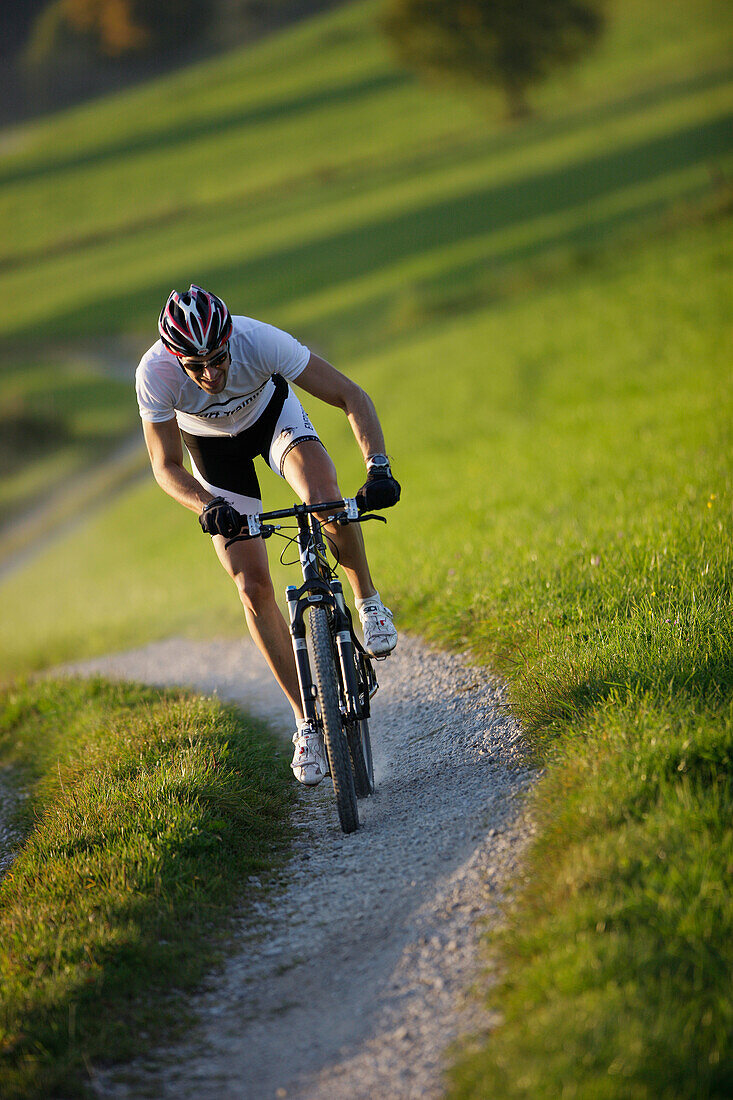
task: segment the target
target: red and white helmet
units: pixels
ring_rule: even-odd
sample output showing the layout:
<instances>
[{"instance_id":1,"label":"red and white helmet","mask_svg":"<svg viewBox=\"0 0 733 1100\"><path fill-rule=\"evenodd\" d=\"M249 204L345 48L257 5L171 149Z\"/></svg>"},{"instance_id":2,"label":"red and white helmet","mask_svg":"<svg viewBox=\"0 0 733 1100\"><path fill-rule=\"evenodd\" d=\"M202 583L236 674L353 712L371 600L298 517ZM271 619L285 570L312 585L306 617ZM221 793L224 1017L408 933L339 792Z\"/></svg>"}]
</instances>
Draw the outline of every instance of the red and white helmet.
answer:
<instances>
[{"instance_id":1,"label":"red and white helmet","mask_svg":"<svg viewBox=\"0 0 733 1100\"><path fill-rule=\"evenodd\" d=\"M187 292L172 291L159 317L159 333L167 349L177 356L203 356L223 345L229 339L232 329L231 315L225 303L215 295L193 284Z\"/></svg>"}]
</instances>

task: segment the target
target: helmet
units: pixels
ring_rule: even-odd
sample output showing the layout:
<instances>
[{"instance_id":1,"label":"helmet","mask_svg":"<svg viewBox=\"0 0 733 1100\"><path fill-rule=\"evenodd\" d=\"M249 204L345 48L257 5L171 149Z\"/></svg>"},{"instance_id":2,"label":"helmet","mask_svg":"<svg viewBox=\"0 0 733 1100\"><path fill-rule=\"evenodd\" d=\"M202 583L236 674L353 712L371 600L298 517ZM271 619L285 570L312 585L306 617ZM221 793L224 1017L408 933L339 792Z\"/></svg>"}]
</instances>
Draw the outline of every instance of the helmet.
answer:
<instances>
[{"instance_id":1,"label":"helmet","mask_svg":"<svg viewBox=\"0 0 733 1100\"><path fill-rule=\"evenodd\" d=\"M177 356L203 356L221 346L230 338L232 327L231 315L225 303L215 295L193 284L187 292L172 291L160 315L158 325L161 338L167 349Z\"/></svg>"}]
</instances>

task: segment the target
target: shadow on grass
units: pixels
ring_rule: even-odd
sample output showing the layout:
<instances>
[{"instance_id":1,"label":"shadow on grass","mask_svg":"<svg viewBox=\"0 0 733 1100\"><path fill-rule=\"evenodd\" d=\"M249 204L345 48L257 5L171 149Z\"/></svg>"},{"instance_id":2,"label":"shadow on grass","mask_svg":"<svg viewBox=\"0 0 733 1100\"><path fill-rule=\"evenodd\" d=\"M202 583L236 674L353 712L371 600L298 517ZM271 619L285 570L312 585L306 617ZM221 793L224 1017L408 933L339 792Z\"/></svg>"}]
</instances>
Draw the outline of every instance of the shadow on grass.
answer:
<instances>
[{"instance_id":1,"label":"shadow on grass","mask_svg":"<svg viewBox=\"0 0 733 1100\"><path fill-rule=\"evenodd\" d=\"M414 256L500 230L510 228L537 217L567 213L627 188L656 181L669 173L705 163L733 148L732 114L725 113L702 124L697 124L614 151L506 183L478 188L458 201L451 197L333 234L316 241L297 244L251 260L197 269L197 279L233 301L246 303L247 312L256 316L301 296L304 286L312 293L320 292ZM157 280L126 296L116 293L89 302L82 313L76 307L54 314L46 310L45 329L55 335L78 335L98 328L107 332L119 329L119 318L150 315L151 304L165 298L172 281L189 281L190 267L185 272L173 270L163 283ZM36 321L32 329L13 334L18 339L44 336ZM522 252L511 248L503 258L505 263ZM569 234L560 234L553 243L562 243Z\"/></svg>"},{"instance_id":2,"label":"shadow on grass","mask_svg":"<svg viewBox=\"0 0 733 1100\"><path fill-rule=\"evenodd\" d=\"M194 988L213 963L212 928L230 920L235 888L242 881L231 865L214 878L231 884L214 903L202 881L188 893L182 887L164 898L155 889L142 886L140 895L104 913L105 923L115 929L114 943L101 944L88 937L71 952L64 951L60 964L67 974L74 969L78 975L71 985L55 984L32 1006L24 1006L21 1022L9 1019L4 1049L0 1050L0 1091L4 1096L35 1097L66 1095L84 1095L92 1067L132 1058L163 1032L170 1037L187 1022L181 1015L180 992ZM160 877L185 872L173 851L160 865ZM47 964L41 962L39 983L43 982ZM253 874L262 868L254 862L246 871ZM221 895L223 888L216 882L215 892Z\"/></svg>"},{"instance_id":3,"label":"shadow on grass","mask_svg":"<svg viewBox=\"0 0 733 1100\"><path fill-rule=\"evenodd\" d=\"M520 699L518 709L527 731L541 742L550 742L559 733L565 735L568 727L576 728L582 725L594 711L610 702L622 707L636 700L654 700L662 708L673 699L676 707L687 708L696 706L715 708L728 704L733 700L733 660L729 654L718 652L701 661L691 657L688 663L673 662L650 664L644 669L619 664L596 670L575 680L547 677L542 681L532 672L532 702ZM524 694L520 685L517 690L520 697Z\"/></svg>"},{"instance_id":4,"label":"shadow on grass","mask_svg":"<svg viewBox=\"0 0 733 1100\"><path fill-rule=\"evenodd\" d=\"M58 158L51 156L29 165L10 165L0 173L0 183L28 182L51 172L56 173L104 163L121 157L125 158L147 152L158 152L182 146L187 147L197 140L247 126L268 123L302 115L318 109L336 104L347 105L374 94L411 82L414 78L404 72L385 72L312 92L262 103L255 106L225 110L192 122L184 118L143 133L112 141L90 150Z\"/></svg>"},{"instance_id":5,"label":"shadow on grass","mask_svg":"<svg viewBox=\"0 0 733 1100\"><path fill-rule=\"evenodd\" d=\"M464 264L447 263L428 279L411 281L397 293L391 291L365 296L356 305L319 314L312 322L304 322L299 333L305 343L328 348L340 357L359 356L366 345L373 354L386 347L394 349L402 338L414 342L416 329L426 336L431 326L503 302L521 292L540 287L596 261L598 250L621 238L625 247L634 247L641 233L646 244L651 225L664 229L661 220L669 205L663 198L630 205L620 212L584 220L569 229L517 245L493 250L490 255ZM512 411L525 419L530 418L538 396L537 386L542 364L517 363L517 392ZM707 186L684 196L696 216L695 202L702 201L711 193Z\"/></svg>"},{"instance_id":6,"label":"shadow on grass","mask_svg":"<svg viewBox=\"0 0 733 1100\"><path fill-rule=\"evenodd\" d=\"M283 858L290 833L287 816L293 793L285 758L272 770L270 744L258 745L252 728L246 735L211 741L211 752L229 749L230 777L190 784L188 779L158 781L152 805L160 815L157 827L143 811L145 796L128 794L129 780L141 767L119 762L107 794L118 804L113 826L105 814L85 815L79 825L85 832L51 832L28 855L27 867L21 853L15 868L16 884L5 892L6 957L11 960L0 1019L0 1094L8 1098L86 1095L92 1066L128 1059L182 1025L180 991L193 988L216 959L218 933L223 933L247 899L247 876L268 870ZM87 807L106 786L95 770L68 785L68 805ZM196 805L195 826L170 830L179 809L184 810ZM166 767L164 746L156 746L153 763L141 755L143 773ZM123 800L130 816L118 811Z\"/></svg>"},{"instance_id":7,"label":"shadow on grass","mask_svg":"<svg viewBox=\"0 0 733 1100\"><path fill-rule=\"evenodd\" d=\"M158 151L190 145L192 141L251 125L277 121L338 104L346 106L363 98L416 82L413 75L401 70L374 74L356 81L349 81L304 95L275 99L253 106L223 111L192 123L185 120L164 124L152 131L112 140L96 148L59 157L51 155L30 164L8 164L0 173L0 183L27 182L51 172L58 173L148 151ZM472 135L471 148L461 150L461 162L483 158L488 153L499 153L558 136L589 126L595 126L661 105L671 99L712 89L730 79L733 74L733 67L728 65L708 71L696 73L627 95L611 101L573 111L554 119L546 120L541 116L490 134L481 142ZM446 150L439 148L432 157L433 161L444 162Z\"/></svg>"},{"instance_id":8,"label":"shadow on grass","mask_svg":"<svg viewBox=\"0 0 733 1100\"><path fill-rule=\"evenodd\" d=\"M508 128L483 140L476 140L475 135L456 143L440 143L386 168L386 175L381 169L375 176L375 185L381 187L392 178L404 179L407 174L423 173L444 166L447 158L457 156L465 164L536 142L549 140L575 129L599 125L608 119L618 119L663 102L673 96L703 91L729 79L733 70L724 70L701 74L635 94L624 99L548 121L539 119L525 123L522 127ZM0 272L16 271L55 257L103 245L117 240L122 230L127 237L159 230L166 224L177 225L183 217L188 220L209 217L212 207L211 200L195 201L186 194L175 208L140 216L122 225L107 226L81 235L61 238L47 245L0 257ZM131 144L129 148L123 144L94 151L80 159L56 163L49 161L36 170L40 177L45 171L54 172L135 151ZM174 132L163 130L155 141L139 138L142 152L149 147L157 149L184 140ZM391 86L392 81L375 79L360 85L362 94ZM252 194L248 188L239 197L231 196L229 204L251 202ZM217 120L212 129L227 129L227 121ZM360 187L370 187L360 171ZM345 94L347 101L357 95L353 89ZM291 180L285 185L290 189L298 185ZM334 178L339 179L339 172L334 170ZM272 188L268 186L267 195L272 195ZM0 172L0 185L5 180Z\"/></svg>"}]
</instances>

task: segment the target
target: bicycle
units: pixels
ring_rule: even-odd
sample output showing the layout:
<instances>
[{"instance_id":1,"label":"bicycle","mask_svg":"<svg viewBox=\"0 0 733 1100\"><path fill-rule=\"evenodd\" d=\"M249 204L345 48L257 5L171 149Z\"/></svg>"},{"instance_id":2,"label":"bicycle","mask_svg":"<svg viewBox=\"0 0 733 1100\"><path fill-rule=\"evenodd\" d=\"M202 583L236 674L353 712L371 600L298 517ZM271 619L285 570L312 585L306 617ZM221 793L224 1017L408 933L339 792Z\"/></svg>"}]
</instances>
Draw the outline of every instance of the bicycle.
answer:
<instances>
[{"instance_id":1,"label":"bicycle","mask_svg":"<svg viewBox=\"0 0 733 1100\"><path fill-rule=\"evenodd\" d=\"M347 498L245 516L247 527L227 541L227 546L237 541L260 537L265 539L284 530L282 526L269 521L296 518L297 536L282 535L290 544L297 542L303 577L302 586L287 585L286 593L292 641L304 716L323 732L341 829L347 834L359 828L357 799L368 797L375 789L371 742L369 733L370 701L378 687L372 660L365 652L354 631L351 616L343 595L343 587L328 559L323 527L329 523L345 524L373 519L386 522L385 518L369 513L359 513L355 498ZM312 655L312 668L306 633L306 615L308 620ZM280 556L284 565L296 563L284 561L287 545ZM314 513L327 513L322 523Z\"/></svg>"}]
</instances>

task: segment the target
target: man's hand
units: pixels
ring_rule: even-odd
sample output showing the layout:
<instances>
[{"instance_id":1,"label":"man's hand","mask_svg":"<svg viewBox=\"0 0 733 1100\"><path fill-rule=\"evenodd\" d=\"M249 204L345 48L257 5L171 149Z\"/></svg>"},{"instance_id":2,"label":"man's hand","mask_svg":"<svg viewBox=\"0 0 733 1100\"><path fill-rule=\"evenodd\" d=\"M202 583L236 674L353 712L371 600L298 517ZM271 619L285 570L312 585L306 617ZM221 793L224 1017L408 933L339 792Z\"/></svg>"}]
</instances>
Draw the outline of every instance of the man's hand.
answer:
<instances>
[{"instance_id":1,"label":"man's hand","mask_svg":"<svg viewBox=\"0 0 733 1100\"><path fill-rule=\"evenodd\" d=\"M393 506L400 500L401 486L392 475L389 463L385 456L379 455L369 460L367 478L366 482L357 492L355 498L360 513L374 509L381 509Z\"/></svg>"},{"instance_id":2,"label":"man's hand","mask_svg":"<svg viewBox=\"0 0 733 1100\"><path fill-rule=\"evenodd\" d=\"M198 518L203 531L212 536L219 534L227 538L231 538L239 532L243 523L243 518L230 503L222 497L215 497L205 506Z\"/></svg>"}]
</instances>

